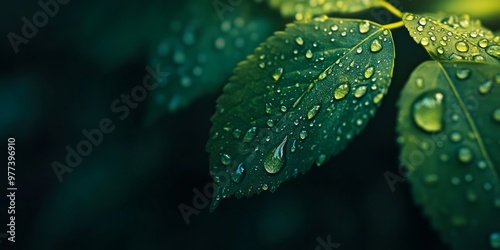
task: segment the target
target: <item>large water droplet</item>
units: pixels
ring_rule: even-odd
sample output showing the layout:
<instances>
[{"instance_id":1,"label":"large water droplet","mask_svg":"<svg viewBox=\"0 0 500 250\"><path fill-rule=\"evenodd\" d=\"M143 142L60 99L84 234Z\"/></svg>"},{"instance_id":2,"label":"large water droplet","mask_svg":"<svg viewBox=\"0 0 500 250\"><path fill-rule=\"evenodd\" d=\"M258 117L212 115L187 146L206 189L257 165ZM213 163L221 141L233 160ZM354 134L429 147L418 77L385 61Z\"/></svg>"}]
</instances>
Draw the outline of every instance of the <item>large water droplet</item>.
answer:
<instances>
[{"instance_id":1,"label":"large water droplet","mask_svg":"<svg viewBox=\"0 0 500 250\"><path fill-rule=\"evenodd\" d=\"M270 150L264 157L264 167L267 173L274 174L279 172L283 167L285 163L284 152L284 148L286 144L287 140L286 136L283 141L274 149Z\"/></svg>"},{"instance_id":2,"label":"large water droplet","mask_svg":"<svg viewBox=\"0 0 500 250\"><path fill-rule=\"evenodd\" d=\"M249 129L246 133L243 139L243 142L249 142L253 139L256 134L256 127L253 127Z\"/></svg>"},{"instance_id":3,"label":"large water droplet","mask_svg":"<svg viewBox=\"0 0 500 250\"><path fill-rule=\"evenodd\" d=\"M360 98L365 95L366 91L367 91L367 87L365 86L361 86L355 89L357 90L354 91L354 95L356 98Z\"/></svg>"},{"instance_id":4,"label":"large water droplet","mask_svg":"<svg viewBox=\"0 0 500 250\"><path fill-rule=\"evenodd\" d=\"M486 48L488 45L488 40L486 39L481 39L478 43L479 47L484 48Z\"/></svg>"},{"instance_id":5,"label":"large water droplet","mask_svg":"<svg viewBox=\"0 0 500 250\"><path fill-rule=\"evenodd\" d=\"M371 66L367 68L366 68L364 72L364 77L368 79L369 78L374 74L374 68L375 67Z\"/></svg>"},{"instance_id":6,"label":"large water droplet","mask_svg":"<svg viewBox=\"0 0 500 250\"><path fill-rule=\"evenodd\" d=\"M460 52L467 52L469 49L468 45L464 42L460 41L461 42L457 42L455 45L455 48Z\"/></svg>"},{"instance_id":7,"label":"large water droplet","mask_svg":"<svg viewBox=\"0 0 500 250\"><path fill-rule=\"evenodd\" d=\"M486 52L490 55L498 59L500 59L500 46L496 45L493 45L488 47Z\"/></svg>"},{"instance_id":8,"label":"large water droplet","mask_svg":"<svg viewBox=\"0 0 500 250\"><path fill-rule=\"evenodd\" d=\"M309 120L315 117L317 113L320 108L320 105L316 105L308 111L307 116L307 117Z\"/></svg>"},{"instance_id":9,"label":"large water droplet","mask_svg":"<svg viewBox=\"0 0 500 250\"><path fill-rule=\"evenodd\" d=\"M279 67L280 68L277 68L272 76L275 81L278 81L281 77L283 73L283 68Z\"/></svg>"},{"instance_id":10,"label":"large water droplet","mask_svg":"<svg viewBox=\"0 0 500 250\"><path fill-rule=\"evenodd\" d=\"M334 98L337 100L343 99L349 92L350 89L348 84L345 83L340 85L335 89L334 94Z\"/></svg>"},{"instance_id":11,"label":"large water droplet","mask_svg":"<svg viewBox=\"0 0 500 250\"><path fill-rule=\"evenodd\" d=\"M422 44L420 45L427 46L429 43L429 38L425 37L422 38L420 43Z\"/></svg>"},{"instance_id":12,"label":"large water droplet","mask_svg":"<svg viewBox=\"0 0 500 250\"><path fill-rule=\"evenodd\" d=\"M500 122L500 108L498 108L494 110L492 116L493 120L497 122Z\"/></svg>"},{"instance_id":13,"label":"large water droplet","mask_svg":"<svg viewBox=\"0 0 500 250\"><path fill-rule=\"evenodd\" d=\"M456 73L456 77L461 80L467 79L470 75L471 74L471 70L466 68L461 68L457 69Z\"/></svg>"},{"instance_id":14,"label":"large water droplet","mask_svg":"<svg viewBox=\"0 0 500 250\"><path fill-rule=\"evenodd\" d=\"M221 156L221 160L222 164L227 165L229 165L231 163L232 159L230 155L226 154L222 154Z\"/></svg>"},{"instance_id":15,"label":"large water droplet","mask_svg":"<svg viewBox=\"0 0 500 250\"><path fill-rule=\"evenodd\" d=\"M427 20L423 17L421 18L420 18L418 22L419 22L420 25L425 26L427 22Z\"/></svg>"},{"instance_id":16,"label":"large water droplet","mask_svg":"<svg viewBox=\"0 0 500 250\"><path fill-rule=\"evenodd\" d=\"M490 244L493 249L500 249L500 232L495 232L490 234Z\"/></svg>"},{"instance_id":17,"label":"large water droplet","mask_svg":"<svg viewBox=\"0 0 500 250\"><path fill-rule=\"evenodd\" d=\"M473 154L471 150L467 147L464 146L464 147L459 148L457 151L457 157L460 162L465 163L469 163L473 158Z\"/></svg>"},{"instance_id":18,"label":"large water droplet","mask_svg":"<svg viewBox=\"0 0 500 250\"><path fill-rule=\"evenodd\" d=\"M370 47L371 52L379 52L383 48L380 40L379 39L376 39L372 40Z\"/></svg>"},{"instance_id":19,"label":"large water droplet","mask_svg":"<svg viewBox=\"0 0 500 250\"><path fill-rule=\"evenodd\" d=\"M245 169L242 163L241 163L236 167L235 171L232 172L230 176L232 181L236 183L240 183L243 178L245 174Z\"/></svg>"},{"instance_id":20,"label":"large water droplet","mask_svg":"<svg viewBox=\"0 0 500 250\"><path fill-rule=\"evenodd\" d=\"M370 29L370 23L367 21L359 23L359 32L362 34L367 33Z\"/></svg>"},{"instance_id":21,"label":"large water droplet","mask_svg":"<svg viewBox=\"0 0 500 250\"><path fill-rule=\"evenodd\" d=\"M443 94L439 92L428 92L423 94L414 102L413 107L413 118L416 125L425 131L430 132L437 132L442 130L442 116L444 112L443 103Z\"/></svg>"}]
</instances>

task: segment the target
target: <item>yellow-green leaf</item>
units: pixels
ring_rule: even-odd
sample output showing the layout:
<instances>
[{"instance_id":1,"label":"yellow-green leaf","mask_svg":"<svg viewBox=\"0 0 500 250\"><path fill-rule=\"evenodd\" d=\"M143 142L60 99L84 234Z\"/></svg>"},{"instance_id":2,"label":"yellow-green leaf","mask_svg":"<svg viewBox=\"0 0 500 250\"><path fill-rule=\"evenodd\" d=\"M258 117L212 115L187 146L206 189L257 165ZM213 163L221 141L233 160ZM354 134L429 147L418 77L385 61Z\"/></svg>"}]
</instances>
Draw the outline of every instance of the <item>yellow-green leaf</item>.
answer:
<instances>
[{"instance_id":1,"label":"yellow-green leaf","mask_svg":"<svg viewBox=\"0 0 500 250\"><path fill-rule=\"evenodd\" d=\"M312 17L332 13L352 13L362 11L374 7L380 6L381 0L268 0L271 7L279 9L284 17L294 17L298 20L309 19Z\"/></svg>"},{"instance_id":2,"label":"yellow-green leaf","mask_svg":"<svg viewBox=\"0 0 500 250\"><path fill-rule=\"evenodd\" d=\"M500 36L496 35L491 31L481 26L480 20L471 19L469 15L465 14L459 16L446 14L428 14L418 15L406 12L403 16L403 21L410 34L417 43L422 45L435 60L460 60L484 62L498 63L500 60Z\"/></svg>"},{"instance_id":3,"label":"yellow-green leaf","mask_svg":"<svg viewBox=\"0 0 500 250\"><path fill-rule=\"evenodd\" d=\"M489 64L473 62L450 62L430 61L422 64L413 72L400 97L399 104L398 130L402 151L401 156L402 162L408 171L408 175L416 202L423 207L425 213L442 236L454 249L492 249L500 246L500 185L499 181L500 167L500 66L496 64Z\"/></svg>"},{"instance_id":4,"label":"yellow-green leaf","mask_svg":"<svg viewBox=\"0 0 500 250\"><path fill-rule=\"evenodd\" d=\"M259 47L244 61L239 64L218 102L216 113L212 118L211 138L206 146L210 154L210 172L214 176L216 193L212 210L222 198L234 195L238 197L254 195L264 190L274 191L282 182L307 171L315 163L319 166L346 147L355 135L359 133L374 114L389 86L394 62L394 48L391 32L372 22L361 20L317 18L313 20L297 22L288 26L284 32L278 32Z\"/></svg>"}]
</instances>

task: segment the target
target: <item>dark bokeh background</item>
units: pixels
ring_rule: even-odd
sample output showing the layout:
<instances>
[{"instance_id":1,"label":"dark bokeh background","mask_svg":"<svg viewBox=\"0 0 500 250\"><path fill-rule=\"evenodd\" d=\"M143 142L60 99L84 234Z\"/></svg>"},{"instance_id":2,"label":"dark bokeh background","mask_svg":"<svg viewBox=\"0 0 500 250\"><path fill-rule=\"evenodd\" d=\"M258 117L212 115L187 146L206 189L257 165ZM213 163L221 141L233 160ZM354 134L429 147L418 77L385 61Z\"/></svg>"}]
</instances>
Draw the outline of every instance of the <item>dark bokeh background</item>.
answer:
<instances>
[{"instance_id":1,"label":"dark bokeh background","mask_svg":"<svg viewBox=\"0 0 500 250\"><path fill-rule=\"evenodd\" d=\"M21 44L19 53L15 54L6 36L9 32L20 33L23 16L32 17L40 8L35 1L5 0L0 8L1 59L0 64L0 131L2 159L6 158L7 137L15 137L17 159L16 244L1 238L0 249L314 249L319 246L317 238L340 243L340 249L446 249L413 202L408 183L396 184L395 193L391 191L383 175L385 171L398 172L398 150L395 140L396 103L398 95L410 72L428 56L408 35L405 29L393 30L397 55L392 86L376 116L346 150L319 168L314 168L305 175L285 183L273 194L265 192L257 197L225 200L213 214L205 207L186 224L178 207L182 203L193 207L194 189L202 190L212 180L208 175L208 155L205 151L211 115L221 88L197 100L188 107L160 118L150 126L143 125L147 115L146 102L142 103L123 121L109 109L111 103L140 83L146 73L144 67L150 63L157 45L168 33L172 16L180 16L184 5L197 2L174 3L164 0L134 1L73 0L59 10L28 44ZM64 162L67 145L74 147L84 137L80 131L97 128L102 118L110 118L116 127L115 131L104 136L104 141L59 183L51 166L52 161ZM400 1L399 7L407 11L436 11L435 0L416 3L412 1ZM6 204L6 167L1 167L1 226L7 223ZM490 14L484 17L484 25L498 30L498 19ZM282 20L277 12L272 12L281 30L289 20ZM355 17L376 20L368 11ZM209 13L216 16L215 9L205 9ZM225 63L220 57L214 64Z\"/></svg>"}]
</instances>

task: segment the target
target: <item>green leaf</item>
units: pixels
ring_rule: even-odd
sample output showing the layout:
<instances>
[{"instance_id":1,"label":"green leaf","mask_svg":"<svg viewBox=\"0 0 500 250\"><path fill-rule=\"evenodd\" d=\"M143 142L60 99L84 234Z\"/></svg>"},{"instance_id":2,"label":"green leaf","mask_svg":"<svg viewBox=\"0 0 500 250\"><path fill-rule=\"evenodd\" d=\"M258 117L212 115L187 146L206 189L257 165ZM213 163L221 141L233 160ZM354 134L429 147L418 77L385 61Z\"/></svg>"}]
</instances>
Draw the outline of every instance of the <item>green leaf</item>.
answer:
<instances>
[{"instance_id":1,"label":"green leaf","mask_svg":"<svg viewBox=\"0 0 500 250\"><path fill-rule=\"evenodd\" d=\"M431 219L433 225L454 249L489 249L500 244L500 185L499 181L500 167L500 66L496 64L489 64L473 62L447 62L429 61L422 64L413 72L400 97L399 104L398 131L400 136L398 140L402 147L401 160L408 171L408 177L411 183L416 203L422 206L426 215Z\"/></svg>"},{"instance_id":2,"label":"green leaf","mask_svg":"<svg viewBox=\"0 0 500 250\"><path fill-rule=\"evenodd\" d=\"M459 16L444 14L431 14L417 15L410 13L403 14L403 22L417 44L421 44L435 60L461 60L496 63L500 62L500 36L496 35L491 31L481 26L480 20L471 19L467 13Z\"/></svg>"},{"instance_id":3,"label":"green leaf","mask_svg":"<svg viewBox=\"0 0 500 250\"><path fill-rule=\"evenodd\" d=\"M161 116L169 112L173 112L188 105L201 96L219 90L231 75L232 71L239 61L243 60L257 46L278 27L280 21L273 21L269 12L258 10L259 6L252 2L243 3L232 11L221 12L222 21L211 2L198 0L196 4L190 4L174 18L170 22L170 30L166 31L166 36L153 53L151 62L153 66L159 65L162 71L171 73L168 78L162 79L160 87L154 89L149 103L146 123L151 123Z\"/></svg>"},{"instance_id":4,"label":"green leaf","mask_svg":"<svg viewBox=\"0 0 500 250\"><path fill-rule=\"evenodd\" d=\"M333 13L352 13L362 11L374 7L380 6L381 0L347 0L349 1L341 0L268 0L270 6L280 10L283 17L294 17L298 20L306 20L315 16Z\"/></svg>"},{"instance_id":5,"label":"green leaf","mask_svg":"<svg viewBox=\"0 0 500 250\"><path fill-rule=\"evenodd\" d=\"M313 163L320 165L331 156L345 148L349 141L364 128L369 118L373 116L390 83L394 59L394 46L391 32L377 24L361 20L317 18L309 21L299 22L289 25L284 32L278 32L255 50L254 54L238 65L229 83L225 86L223 95L219 98L216 112L212 119L211 138L206 146L210 154L210 171L215 180L216 195L212 204L213 210L221 200L234 194L238 197L251 196L264 190L274 191L282 182L308 170Z\"/></svg>"}]
</instances>

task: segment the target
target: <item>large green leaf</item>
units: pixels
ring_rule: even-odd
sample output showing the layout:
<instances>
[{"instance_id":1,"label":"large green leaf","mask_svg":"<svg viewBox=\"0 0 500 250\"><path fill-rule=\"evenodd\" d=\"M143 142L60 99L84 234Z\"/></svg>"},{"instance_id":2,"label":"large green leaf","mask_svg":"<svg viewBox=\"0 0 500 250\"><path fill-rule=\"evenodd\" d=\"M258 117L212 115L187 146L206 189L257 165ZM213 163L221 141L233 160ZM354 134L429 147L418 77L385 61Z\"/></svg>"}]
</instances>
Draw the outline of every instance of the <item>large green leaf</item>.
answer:
<instances>
[{"instance_id":1,"label":"large green leaf","mask_svg":"<svg viewBox=\"0 0 500 250\"><path fill-rule=\"evenodd\" d=\"M312 0L267 0L271 7L279 9L284 17L294 17L298 20L309 19L312 17L332 13L352 13L362 11L374 7L380 6L382 0Z\"/></svg>"},{"instance_id":2,"label":"large green leaf","mask_svg":"<svg viewBox=\"0 0 500 250\"><path fill-rule=\"evenodd\" d=\"M154 89L148 107L148 114L146 123L150 123L166 113L175 111L186 106L199 97L219 90L231 75L232 71L238 62L242 60L279 26L280 22L271 20L269 12L258 10L259 6L251 0L231 9L218 12L214 9L211 2L200 0L192 0L193 4L188 4L182 11L178 12L177 17L171 18L170 30L166 30L166 36L153 53L151 62L153 66L159 66L163 72L170 72L169 76L160 82L160 87Z\"/></svg>"},{"instance_id":3,"label":"large green leaf","mask_svg":"<svg viewBox=\"0 0 500 250\"><path fill-rule=\"evenodd\" d=\"M445 241L452 245L454 249L490 249L494 246L500 247L500 185L499 181L500 169L500 66L496 64L489 64L473 62L446 62L430 61L422 64L413 72L401 95L399 103L400 111L398 121L399 141L402 147L402 162L407 169L416 202L421 205L434 226L442 235Z\"/></svg>"},{"instance_id":4,"label":"large green leaf","mask_svg":"<svg viewBox=\"0 0 500 250\"><path fill-rule=\"evenodd\" d=\"M317 18L309 21L297 22L288 26L284 32L278 32L259 47L246 60L239 64L218 102L216 113L212 118L211 138L206 146L210 154L210 171L215 180L216 193L212 208L216 207L221 199L234 194L238 197L252 195L268 189L274 191L282 182L308 170L314 162L320 166L326 159L344 149L349 141L364 128L369 118L373 116L390 83L395 55L391 32L374 23L360 20Z\"/></svg>"},{"instance_id":5,"label":"large green leaf","mask_svg":"<svg viewBox=\"0 0 500 250\"><path fill-rule=\"evenodd\" d=\"M489 30L481 26L480 21L472 19L466 14L461 15L435 14L429 14L417 15L410 13L403 14L403 22L416 42L422 45L434 59L441 60L458 60L477 61L498 63L500 59L500 37Z\"/></svg>"}]
</instances>

